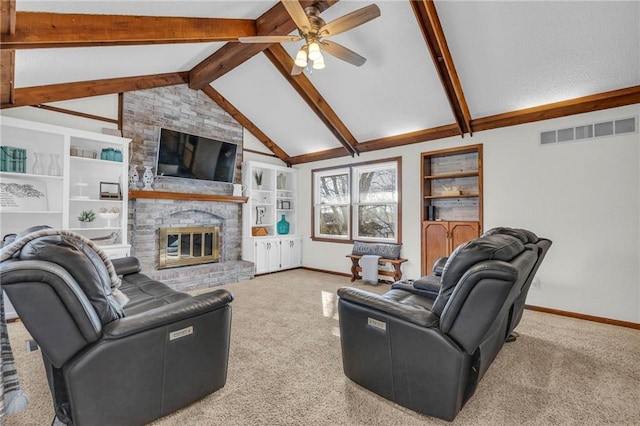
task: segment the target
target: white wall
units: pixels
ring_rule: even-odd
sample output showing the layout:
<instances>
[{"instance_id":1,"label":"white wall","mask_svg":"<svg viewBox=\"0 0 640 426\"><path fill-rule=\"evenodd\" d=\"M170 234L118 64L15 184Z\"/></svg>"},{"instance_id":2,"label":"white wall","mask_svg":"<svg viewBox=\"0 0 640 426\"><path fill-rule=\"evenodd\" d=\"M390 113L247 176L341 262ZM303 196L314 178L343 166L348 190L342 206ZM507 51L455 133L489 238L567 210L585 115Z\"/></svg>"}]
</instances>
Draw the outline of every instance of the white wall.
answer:
<instances>
[{"instance_id":1,"label":"white wall","mask_svg":"<svg viewBox=\"0 0 640 426\"><path fill-rule=\"evenodd\" d=\"M269 155L263 155L245 151L243 154L243 161L248 161L250 160L282 166L286 165L278 158L272 156L272 152L245 128L243 131L243 148L261 152Z\"/></svg>"},{"instance_id":2,"label":"white wall","mask_svg":"<svg viewBox=\"0 0 640 426\"><path fill-rule=\"evenodd\" d=\"M420 277L420 153L455 146L484 143L484 230L499 226L523 227L552 240L553 244L538 273L542 288L529 291L528 304L640 323L640 140L639 133L545 146L539 146L539 132L549 130L640 115L640 105L625 107L477 133L472 137L446 139L364 154L353 159L349 157L297 166L299 170L300 206L299 220L304 238L303 251L303 266L348 273L350 262L344 257L351 252L352 245L311 241L311 169L401 155L403 163L402 183L403 187L403 247L402 256L410 260L403 265L404 277L415 278Z\"/></svg>"}]
</instances>

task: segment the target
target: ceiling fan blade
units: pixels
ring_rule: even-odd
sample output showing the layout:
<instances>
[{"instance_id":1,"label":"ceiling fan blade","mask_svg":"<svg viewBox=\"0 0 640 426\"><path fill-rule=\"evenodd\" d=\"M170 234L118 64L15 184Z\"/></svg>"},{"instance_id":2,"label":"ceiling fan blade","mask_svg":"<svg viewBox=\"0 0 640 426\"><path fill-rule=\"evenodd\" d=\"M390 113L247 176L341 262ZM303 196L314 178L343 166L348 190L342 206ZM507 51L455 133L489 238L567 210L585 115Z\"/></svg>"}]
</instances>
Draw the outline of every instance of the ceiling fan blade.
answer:
<instances>
[{"instance_id":1,"label":"ceiling fan blade","mask_svg":"<svg viewBox=\"0 0 640 426\"><path fill-rule=\"evenodd\" d=\"M357 10L341 17L323 26L319 31L322 36L327 37L335 35L354 28L380 16L380 9L374 4Z\"/></svg>"},{"instance_id":2,"label":"ceiling fan blade","mask_svg":"<svg viewBox=\"0 0 640 426\"><path fill-rule=\"evenodd\" d=\"M298 65L294 64L291 71L291 75L298 75L302 73L304 69L303 67L299 67Z\"/></svg>"},{"instance_id":3,"label":"ceiling fan blade","mask_svg":"<svg viewBox=\"0 0 640 426\"><path fill-rule=\"evenodd\" d=\"M238 37L238 41L242 43L276 43L287 42L298 41L302 38L298 36L285 35L287 36L258 36L242 37Z\"/></svg>"},{"instance_id":4,"label":"ceiling fan blade","mask_svg":"<svg viewBox=\"0 0 640 426\"><path fill-rule=\"evenodd\" d=\"M285 8L298 28L305 34L310 30L311 26L308 18L304 10L300 4L298 0L280 0Z\"/></svg>"},{"instance_id":5,"label":"ceiling fan blade","mask_svg":"<svg viewBox=\"0 0 640 426\"><path fill-rule=\"evenodd\" d=\"M366 62L366 58L347 48L337 43L325 40L321 41L322 50L328 53L337 58L356 66L362 66Z\"/></svg>"}]
</instances>

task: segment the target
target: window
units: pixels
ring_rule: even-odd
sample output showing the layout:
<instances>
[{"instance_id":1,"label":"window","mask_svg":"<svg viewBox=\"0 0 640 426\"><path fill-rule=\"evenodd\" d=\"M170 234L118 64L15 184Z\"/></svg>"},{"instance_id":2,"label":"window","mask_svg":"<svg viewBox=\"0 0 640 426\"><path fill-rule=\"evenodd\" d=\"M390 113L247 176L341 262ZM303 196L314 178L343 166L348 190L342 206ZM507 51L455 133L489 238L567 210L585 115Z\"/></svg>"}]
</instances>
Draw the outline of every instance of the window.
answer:
<instances>
[{"instance_id":1,"label":"window","mask_svg":"<svg viewBox=\"0 0 640 426\"><path fill-rule=\"evenodd\" d=\"M401 181L399 174L400 166L400 158L372 162L356 164L344 167L314 170L313 175L314 204L313 209L313 239L346 242L357 240L400 242L399 230Z\"/></svg>"}]
</instances>

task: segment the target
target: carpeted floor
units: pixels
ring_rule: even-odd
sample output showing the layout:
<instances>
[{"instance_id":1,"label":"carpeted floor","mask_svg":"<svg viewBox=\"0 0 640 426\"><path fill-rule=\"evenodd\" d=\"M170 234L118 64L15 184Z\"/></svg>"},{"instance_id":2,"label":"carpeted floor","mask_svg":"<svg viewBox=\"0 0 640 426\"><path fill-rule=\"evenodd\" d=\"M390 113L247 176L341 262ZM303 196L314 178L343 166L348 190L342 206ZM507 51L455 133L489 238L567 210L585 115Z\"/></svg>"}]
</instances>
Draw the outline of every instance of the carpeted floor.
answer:
<instances>
[{"instance_id":1,"label":"carpeted floor","mask_svg":"<svg viewBox=\"0 0 640 426\"><path fill-rule=\"evenodd\" d=\"M231 346L227 384L223 389L188 407L155 422L153 426L186 425L425 425L449 423L417 414L387 401L349 381L342 372L336 291L342 285L353 285L348 278L303 270L295 270L259 277L253 280L224 286L234 293ZM640 425L640 331L525 310L524 317L517 330L521 336L516 342L505 345L479 385L477 391L451 425ZM47 425L53 419L53 409L39 352L25 353L25 342L29 337L21 323L11 323L9 332L23 388L30 397L30 406L26 411L6 419L5 425ZM381 285L376 287L354 283L359 287L378 292L386 291L389 286Z\"/></svg>"}]
</instances>

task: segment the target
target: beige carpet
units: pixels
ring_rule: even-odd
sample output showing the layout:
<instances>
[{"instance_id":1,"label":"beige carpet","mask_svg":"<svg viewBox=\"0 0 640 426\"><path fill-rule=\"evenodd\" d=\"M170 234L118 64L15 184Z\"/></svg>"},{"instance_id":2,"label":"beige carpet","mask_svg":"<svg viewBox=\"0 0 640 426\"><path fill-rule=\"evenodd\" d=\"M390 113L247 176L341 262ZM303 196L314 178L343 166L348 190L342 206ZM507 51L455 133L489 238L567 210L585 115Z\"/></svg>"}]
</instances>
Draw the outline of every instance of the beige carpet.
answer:
<instances>
[{"instance_id":1,"label":"beige carpet","mask_svg":"<svg viewBox=\"0 0 640 426\"><path fill-rule=\"evenodd\" d=\"M385 400L349 381L342 372L337 309L336 290L342 285L352 285L348 278L302 270L296 270L258 277L254 280L226 285L234 294L230 360L226 387L203 400L155 422L154 426L177 425L422 425L449 423L414 413ZM506 344L481 382L475 394L451 424L458 425L640 425L640 331L525 310L524 318L517 330L521 335L517 342ZM53 411L39 352L25 353L25 340L30 338L20 323L12 323L9 328L21 382L31 401L27 411L6 419L5 425L47 425L52 421ZM388 286L355 285L379 292L386 290Z\"/></svg>"}]
</instances>

